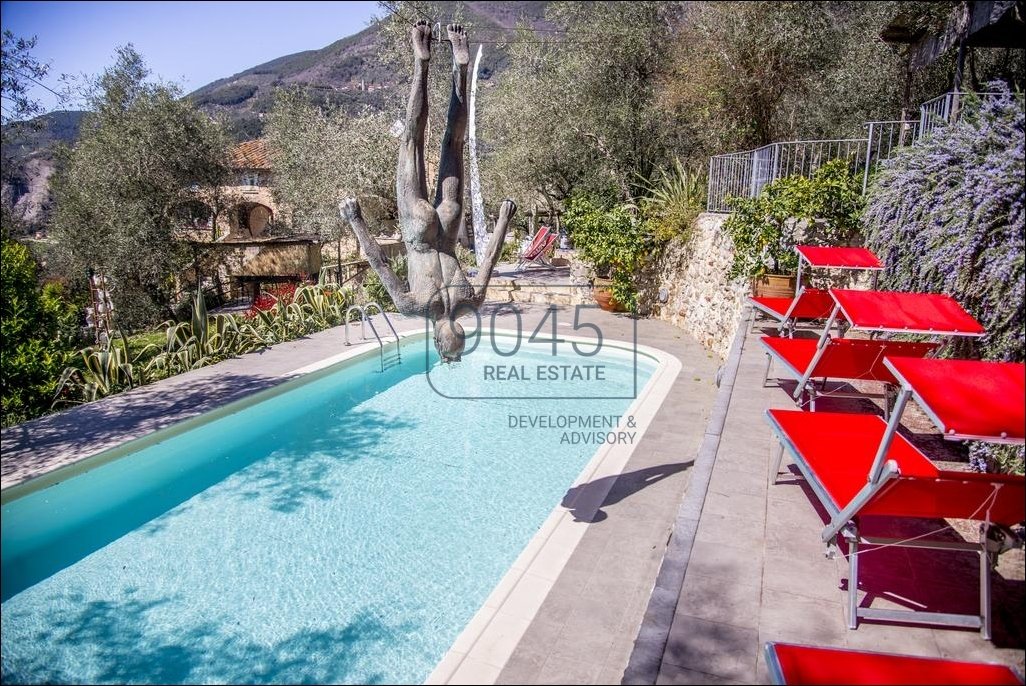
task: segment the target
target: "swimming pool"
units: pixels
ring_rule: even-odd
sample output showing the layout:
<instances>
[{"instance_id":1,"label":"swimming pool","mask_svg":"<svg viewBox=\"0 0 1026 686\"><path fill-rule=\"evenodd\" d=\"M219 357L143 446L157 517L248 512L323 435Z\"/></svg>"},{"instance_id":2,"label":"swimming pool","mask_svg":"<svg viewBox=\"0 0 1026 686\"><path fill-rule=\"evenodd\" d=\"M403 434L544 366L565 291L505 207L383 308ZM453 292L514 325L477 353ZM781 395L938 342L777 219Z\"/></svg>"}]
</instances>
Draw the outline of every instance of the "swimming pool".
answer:
<instances>
[{"instance_id":1,"label":"swimming pool","mask_svg":"<svg viewBox=\"0 0 1026 686\"><path fill-rule=\"evenodd\" d=\"M138 450L47 487L18 496L2 506L2 669L4 681L177 682L419 682L424 680L601 445L614 439L601 417L621 417L657 366L652 358L607 348L594 357L557 356L558 364L604 366L601 394L594 379L485 379L486 365L522 366L529 374L555 361L545 343L525 344L508 358L483 345L458 365L440 367L420 337L403 343L403 364L380 373L376 349L356 360L312 373L162 440L148 439ZM576 393L588 401L552 400Z\"/></svg>"}]
</instances>

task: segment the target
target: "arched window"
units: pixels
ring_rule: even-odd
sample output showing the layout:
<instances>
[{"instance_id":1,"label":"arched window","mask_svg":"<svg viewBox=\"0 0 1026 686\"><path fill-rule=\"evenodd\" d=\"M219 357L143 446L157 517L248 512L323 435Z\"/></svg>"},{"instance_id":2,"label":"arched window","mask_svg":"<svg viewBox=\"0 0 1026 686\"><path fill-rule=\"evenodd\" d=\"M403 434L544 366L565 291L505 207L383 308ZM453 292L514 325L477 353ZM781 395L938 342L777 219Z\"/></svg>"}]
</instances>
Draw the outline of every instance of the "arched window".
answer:
<instances>
[{"instance_id":1,"label":"arched window","mask_svg":"<svg viewBox=\"0 0 1026 686\"><path fill-rule=\"evenodd\" d=\"M255 237L266 235L269 226L273 219L273 211L267 206L257 203L243 203L238 208L238 226L241 231Z\"/></svg>"},{"instance_id":2,"label":"arched window","mask_svg":"<svg viewBox=\"0 0 1026 686\"><path fill-rule=\"evenodd\" d=\"M211 227L212 223L213 213L211 208L203 202L196 200L191 200L179 205L175 211L175 217L181 227L195 229L206 229Z\"/></svg>"}]
</instances>

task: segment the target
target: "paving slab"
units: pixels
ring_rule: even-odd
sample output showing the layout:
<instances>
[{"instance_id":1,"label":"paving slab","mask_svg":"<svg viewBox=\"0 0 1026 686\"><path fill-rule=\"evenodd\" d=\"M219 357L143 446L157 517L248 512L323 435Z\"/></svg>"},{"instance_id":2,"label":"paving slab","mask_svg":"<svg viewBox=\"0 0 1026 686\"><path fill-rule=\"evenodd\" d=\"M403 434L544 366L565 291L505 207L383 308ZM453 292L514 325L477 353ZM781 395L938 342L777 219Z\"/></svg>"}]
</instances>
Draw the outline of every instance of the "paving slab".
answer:
<instances>
[{"instance_id":1,"label":"paving slab","mask_svg":"<svg viewBox=\"0 0 1026 686\"><path fill-rule=\"evenodd\" d=\"M847 561L827 559L818 535L827 517L793 467L786 464L777 484L768 485L775 441L763 416L767 408L794 408L785 391L771 384L763 388L764 358L756 338L763 333L758 329L746 337L704 505L695 530L674 531L674 535L696 536L677 596L659 601L676 609L656 670L630 671L622 683L697 684L765 682L768 678L761 647L768 641L789 641L857 649L1003 663L1022 671L1026 660L1026 573L1022 549L1001 556L994 578L994 639L986 642L977 631L862 621L857 630L847 629ZM973 611L978 607L978 568L975 554L955 555L926 551L890 548L871 551L862 558L864 582L859 598L863 605L909 609L913 606L952 612ZM910 537L945 528L946 521L877 523L880 535ZM635 643L631 664L651 663L653 645L658 643L647 616ZM836 411L873 411L876 407L863 401L827 399L821 408ZM947 531L952 540L962 540L957 531ZM664 559L663 567L680 562Z\"/></svg>"}]
</instances>

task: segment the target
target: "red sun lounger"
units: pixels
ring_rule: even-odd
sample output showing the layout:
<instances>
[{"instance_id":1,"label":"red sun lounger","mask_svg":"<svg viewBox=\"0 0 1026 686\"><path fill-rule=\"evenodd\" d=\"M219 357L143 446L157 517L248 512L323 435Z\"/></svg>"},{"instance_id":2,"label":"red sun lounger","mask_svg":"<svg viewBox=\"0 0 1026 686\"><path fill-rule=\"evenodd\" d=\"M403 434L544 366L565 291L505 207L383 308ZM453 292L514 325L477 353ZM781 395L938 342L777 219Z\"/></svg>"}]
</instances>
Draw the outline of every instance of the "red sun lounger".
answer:
<instances>
[{"instance_id":1,"label":"red sun lounger","mask_svg":"<svg viewBox=\"0 0 1026 686\"><path fill-rule=\"evenodd\" d=\"M815 339L798 339L763 336L760 341L767 354L767 361L764 386L768 380L771 366L776 361L794 381L807 380L804 389L808 399L807 403L809 410L816 411L816 381L830 379L851 381L856 380L880 382L885 385L884 393L880 394L831 390L828 395L836 397L883 397L886 401L884 407L886 417L897 381L892 374L884 365L884 358L889 355L905 357L922 358L936 349L939 344L878 340L830 339L820 355L818 343Z\"/></svg>"},{"instance_id":2,"label":"red sun lounger","mask_svg":"<svg viewBox=\"0 0 1026 686\"><path fill-rule=\"evenodd\" d=\"M951 297L943 294L881 291L867 291L840 289L829 289L836 305L835 314L843 315L853 329L881 333L923 334L941 336L984 336L985 329Z\"/></svg>"},{"instance_id":3,"label":"red sun lounger","mask_svg":"<svg viewBox=\"0 0 1026 686\"><path fill-rule=\"evenodd\" d=\"M532 263L548 267L552 266L548 259L559 237L555 234L550 234L546 240L541 244L537 250L525 254L518 265L517 270L520 271L527 268L528 265Z\"/></svg>"},{"instance_id":4,"label":"red sun lounger","mask_svg":"<svg viewBox=\"0 0 1026 686\"><path fill-rule=\"evenodd\" d=\"M904 394L911 394L948 440L982 440L995 443L1023 444L1026 438L1026 366L1020 363L1000 363L970 360L920 360L889 358L883 362L900 383Z\"/></svg>"},{"instance_id":5,"label":"red sun lounger","mask_svg":"<svg viewBox=\"0 0 1026 686\"><path fill-rule=\"evenodd\" d=\"M829 316L834 304L827 290L803 287L802 282L802 272L805 265L812 269L864 270L878 272L884 268L877 256L866 248L852 247L820 247L799 245L795 249L799 257L796 281L798 288L793 298L767 297L751 297L748 301L752 308L750 327L754 325L756 315L761 314L779 322L779 332L792 335L796 322L822 320Z\"/></svg>"},{"instance_id":6,"label":"red sun lounger","mask_svg":"<svg viewBox=\"0 0 1026 686\"><path fill-rule=\"evenodd\" d=\"M827 290L802 287L793 298L779 297L751 297L748 301L753 310L750 328L757 314L761 314L778 321L780 331L789 335L793 334L794 326L798 321L813 321L826 319L831 313L834 303Z\"/></svg>"},{"instance_id":7,"label":"red sun lounger","mask_svg":"<svg viewBox=\"0 0 1026 686\"><path fill-rule=\"evenodd\" d=\"M882 684L905 685L931 684L946 685L1023 685L1023 680L1015 671L1005 665L965 662L943 659L769 642L765 646L766 664L772 683L780 685L833 685L838 684L871 685Z\"/></svg>"},{"instance_id":8,"label":"red sun lounger","mask_svg":"<svg viewBox=\"0 0 1026 686\"><path fill-rule=\"evenodd\" d=\"M820 535L834 554L838 534L847 539L849 551L849 628L856 628L859 617L975 628L986 638L990 637L991 560L1016 542L1017 536L1008 529L1026 521L1026 479L1017 475L985 474L940 470L897 431L908 400L914 396L950 440L973 439L999 443L1024 444L1023 424L1026 413L1026 368L1021 364L992 362L887 357L884 363L901 385L889 423L873 415L767 410L767 419L781 445L770 476L775 481L786 449L831 519ZM972 615L857 607L859 544L977 552L980 560L980 614ZM862 514L888 517L973 519L982 522L979 543L956 543L925 539L893 540L860 535L857 520Z\"/></svg>"},{"instance_id":9,"label":"red sun lounger","mask_svg":"<svg viewBox=\"0 0 1026 686\"><path fill-rule=\"evenodd\" d=\"M808 385L814 374L820 374L819 362L831 346L830 331L838 317L842 316L848 321L850 329L875 334L922 334L940 337L951 336L979 337L985 334L984 328L950 296L939 294L831 289L830 294L835 303L816 345L816 351L811 361L805 368L794 393L795 401L808 390Z\"/></svg>"}]
</instances>

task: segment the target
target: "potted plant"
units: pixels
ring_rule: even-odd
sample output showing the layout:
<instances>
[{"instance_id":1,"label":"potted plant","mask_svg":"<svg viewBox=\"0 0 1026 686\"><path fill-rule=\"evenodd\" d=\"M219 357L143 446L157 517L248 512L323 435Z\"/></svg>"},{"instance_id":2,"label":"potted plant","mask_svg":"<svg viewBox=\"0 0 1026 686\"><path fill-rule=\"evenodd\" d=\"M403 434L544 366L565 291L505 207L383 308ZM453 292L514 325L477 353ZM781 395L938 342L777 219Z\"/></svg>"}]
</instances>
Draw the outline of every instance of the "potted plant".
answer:
<instances>
[{"instance_id":1,"label":"potted plant","mask_svg":"<svg viewBox=\"0 0 1026 686\"><path fill-rule=\"evenodd\" d=\"M797 255L793 248L798 241L828 245L847 245L857 236L862 203L859 181L849 169L847 160L837 159L823 165L809 178L795 176L779 179L765 186L757 198L736 198L731 201L732 213L723 226L733 242L734 254L729 277L746 277L751 281L753 296L790 297L796 292Z\"/></svg>"},{"instance_id":2,"label":"potted plant","mask_svg":"<svg viewBox=\"0 0 1026 686\"><path fill-rule=\"evenodd\" d=\"M632 211L632 206L621 204L606 210L591 198L578 196L569 200L564 218L578 254L593 267L596 277L593 281L593 296L601 308L610 311L629 311L635 307L637 295L634 279L647 250L647 240L643 233L641 223Z\"/></svg>"}]
</instances>

